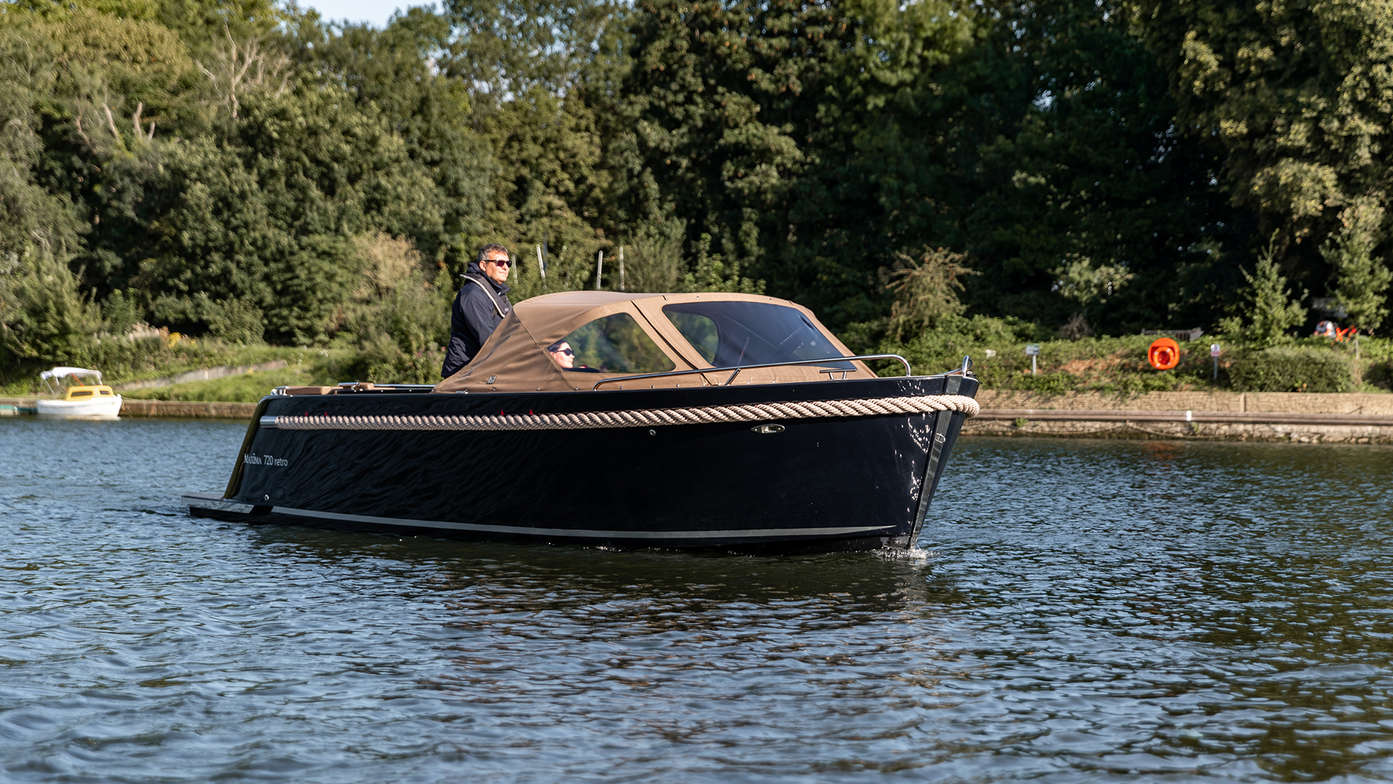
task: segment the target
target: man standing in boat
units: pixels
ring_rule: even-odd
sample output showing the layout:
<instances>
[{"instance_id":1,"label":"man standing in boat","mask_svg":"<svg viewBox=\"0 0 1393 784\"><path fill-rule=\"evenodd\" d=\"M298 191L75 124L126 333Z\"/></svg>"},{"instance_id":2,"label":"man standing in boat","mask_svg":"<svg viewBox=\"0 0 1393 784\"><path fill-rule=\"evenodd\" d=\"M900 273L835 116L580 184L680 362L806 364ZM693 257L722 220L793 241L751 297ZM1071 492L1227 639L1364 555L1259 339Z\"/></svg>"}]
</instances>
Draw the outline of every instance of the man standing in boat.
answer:
<instances>
[{"instance_id":1,"label":"man standing in boat","mask_svg":"<svg viewBox=\"0 0 1393 784\"><path fill-rule=\"evenodd\" d=\"M482 345L511 310L507 294L510 288L506 283L512 266L511 255L507 248L499 244L488 244L481 249L476 260L469 265L459 292L453 303L451 314L451 336L442 368L442 377L449 377L470 362Z\"/></svg>"}]
</instances>

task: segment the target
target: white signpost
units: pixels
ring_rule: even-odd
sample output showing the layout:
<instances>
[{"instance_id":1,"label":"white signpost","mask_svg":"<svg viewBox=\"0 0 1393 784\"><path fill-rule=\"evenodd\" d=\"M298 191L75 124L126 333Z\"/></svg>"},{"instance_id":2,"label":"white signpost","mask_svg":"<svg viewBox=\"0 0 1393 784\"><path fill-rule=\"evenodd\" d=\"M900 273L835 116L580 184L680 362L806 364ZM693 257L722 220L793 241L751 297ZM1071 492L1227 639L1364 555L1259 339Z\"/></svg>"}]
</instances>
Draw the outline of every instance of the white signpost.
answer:
<instances>
[{"instance_id":1,"label":"white signpost","mask_svg":"<svg viewBox=\"0 0 1393 784\"><path fill-rule=\"evenodd\" d=\"M1031 371L1033 376L1037 374L1037 357L1040 351L1040 346L1037 344L1028 344L1025 348L1025 354L1031 357Z\"/></svg>"},{"instance_id":2,"label":"white signpost","mask_svg":"<svg viewBox=\"0 0 1393 784\"><path fill-rule=\"evenodd\" d=\"M1212 374L1212 380L1217 381L1218 363L1221 350L1220 344L1216 343L1212 343L1210 347L1210 353L1213 365Z\"/></svg>"}]
</instances>

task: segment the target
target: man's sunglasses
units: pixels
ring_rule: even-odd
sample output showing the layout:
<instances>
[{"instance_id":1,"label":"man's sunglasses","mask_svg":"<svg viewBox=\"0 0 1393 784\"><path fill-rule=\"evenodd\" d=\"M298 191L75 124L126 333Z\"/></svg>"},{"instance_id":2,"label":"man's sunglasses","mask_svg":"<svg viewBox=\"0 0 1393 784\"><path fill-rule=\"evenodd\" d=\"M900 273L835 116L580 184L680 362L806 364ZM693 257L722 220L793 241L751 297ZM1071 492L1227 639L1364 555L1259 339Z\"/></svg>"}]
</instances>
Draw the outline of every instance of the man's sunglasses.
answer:
<instances>
[{"instance_id":1,"label":"man's sunglasses","mask_svg":"<svg viewBox=\"0 0 1393 784\"><path fill-rule=\"evenodd\" d=\"M485 259L485 262L490 263L497 265L511 265L511 259Z\"/></svg>"}]
</instances>

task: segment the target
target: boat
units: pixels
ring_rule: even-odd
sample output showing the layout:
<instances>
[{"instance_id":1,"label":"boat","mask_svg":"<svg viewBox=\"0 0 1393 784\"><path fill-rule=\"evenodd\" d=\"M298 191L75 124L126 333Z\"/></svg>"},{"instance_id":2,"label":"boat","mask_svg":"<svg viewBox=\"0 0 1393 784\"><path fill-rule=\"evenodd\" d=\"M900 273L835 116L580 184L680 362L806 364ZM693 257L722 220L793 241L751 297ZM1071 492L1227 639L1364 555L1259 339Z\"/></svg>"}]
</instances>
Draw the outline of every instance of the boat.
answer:
<instances>
[{"instance_id":1,"label":"boat","mask_svg":"<svg viewBox=\"0 0 1393 784\"><path fill-rule=\"evenodd\" d=\"M59 366L41 373L40 378L45 390L52 397L41 397L36 401L35 410L38 416L50 418L104 420L117 420L123 403L122 397L114 392L111 387L103 383L100 371L74 367Z\"/></svg>"},{"instance_id":2,"label":"boat","mask_svg":"<svg viewBox=\"0 0 1393 784\"><path fill-rule=\"evenodd\" d=\"M331 386L279 387L258 402L223 494L186 494L190 514L228 520L301 523L348 528L637 547L773 550L830 550L914 546L960 426L979 410L968 358L953 372L914 376L906 359L894 354L854 355L803 306L773 297L728 293L644 294L589 291L547 294L517 303L467 366L435 385L347 382ZM867 362L887 361L903 374L880 378Z\"/></svg>"}]
</instances>

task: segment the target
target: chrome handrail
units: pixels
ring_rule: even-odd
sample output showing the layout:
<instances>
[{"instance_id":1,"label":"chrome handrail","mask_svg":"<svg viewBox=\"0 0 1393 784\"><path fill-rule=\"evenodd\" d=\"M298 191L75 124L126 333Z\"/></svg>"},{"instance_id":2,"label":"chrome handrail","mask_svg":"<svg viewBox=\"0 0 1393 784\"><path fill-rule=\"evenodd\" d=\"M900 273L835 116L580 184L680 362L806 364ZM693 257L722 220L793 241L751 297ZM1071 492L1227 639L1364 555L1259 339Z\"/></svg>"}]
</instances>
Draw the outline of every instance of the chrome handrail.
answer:
<instances>
[{"instance_id":1,"label":"chrome handrail","mask_svg":"<svg viewBox=\"0 0 1393 784\"><path fill-rule=\"evenodd\" d=\"M336 386L352 391L371 391L380 390L417 392L434 390L434 384L383 383L363 382L341 382Z\"/></svg>"},{"instance_id":2,"label":"chrome handrail","mask_svg":"<svg viewBox=\"0 0 1393 784\"><path fill-rule=\"evenodd\" d=\"M332 386L337 390L347 392L381 391L390 392L429 392L434 389L434 385L428 384L400 384L394 383L374 384L370 382L340 382ZM273 388L270 392L270 396L288 396L287 391L288 385L281 385Z\"/></svg>"},{"instance_id":3,"label":"chrome handrail","mask_svg":"<svg viewBox=\"0 0 1393 784\"><path fill-rule=\"evenodd\" d=\"M903 364L906 376L912 375L910 364L903 356L896 354L871 354L869 355L843 356L769 363L671 371L623 376L599 380L593 385L592 391L598 390L601 385L609 383L688 375L726 372L731 370L731 375L721 386L730 385L742 370L785 366L819 364L829 362L842 362L860 360L897 359Z\"/></svg>"}]
</instances>

